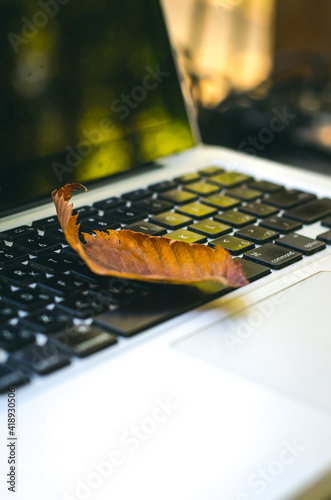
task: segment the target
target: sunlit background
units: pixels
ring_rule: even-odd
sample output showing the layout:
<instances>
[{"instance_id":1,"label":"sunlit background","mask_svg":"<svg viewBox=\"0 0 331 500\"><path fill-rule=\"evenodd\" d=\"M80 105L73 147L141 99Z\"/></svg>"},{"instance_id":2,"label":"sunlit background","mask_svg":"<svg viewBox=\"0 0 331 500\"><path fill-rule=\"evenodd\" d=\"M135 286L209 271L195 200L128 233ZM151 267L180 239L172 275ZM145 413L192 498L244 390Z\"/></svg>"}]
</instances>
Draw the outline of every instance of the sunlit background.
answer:
<instances>
[{"instance_id":1,"label":"sunlit background","mask_svg":"<svg viewBox=\"0 0 331 500\"><path fill-rule=\"evenodd\" d=\"M200 81L200 95L195 97L200 99L205 106L214 106L226 97L233 88L243 92L253 88L265 80L270 73L272 65L272 26L275 0L183 0L179 3L174 0L164 0L165 9L170 21L170 27L179 48L181 57L190 74L195 73Z\"/></svg>"},{"instance_id":2,"label":"sunlit background","mask_svg":"<svg viewBox=\"0 0 331 500\"><path fill-rule=\"evenodd\" d=\"M328 0L209 0L162 0L177 49L181 65L185 70L192 92L204 142L223 145L236 149L250 134L255 135L270 122L273 108L281 110L286 106L296 117L283 133L257 154L312 169L331 173L331 4Z\"/></svg>"}]
</instances>

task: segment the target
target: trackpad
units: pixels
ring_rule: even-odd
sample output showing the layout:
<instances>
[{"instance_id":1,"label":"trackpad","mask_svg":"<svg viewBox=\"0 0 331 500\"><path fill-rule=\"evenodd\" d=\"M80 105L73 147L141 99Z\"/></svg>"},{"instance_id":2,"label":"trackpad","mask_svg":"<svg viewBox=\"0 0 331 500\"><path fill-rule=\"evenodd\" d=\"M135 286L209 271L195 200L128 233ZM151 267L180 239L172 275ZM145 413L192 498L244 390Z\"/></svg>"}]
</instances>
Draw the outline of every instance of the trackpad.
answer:
<instances>
[{"instance_id":1,"label":"trackpad","mask_svg":"<svg viewBox=\"0 0 331 500\"><path fill-rule=\"evenodd\" d=\"M222 367L271 388L282 391L309 402L331 409L331 272L322 271L226 319L197 332L175 345L176 349Z\"/></svg>"}]
</instances>

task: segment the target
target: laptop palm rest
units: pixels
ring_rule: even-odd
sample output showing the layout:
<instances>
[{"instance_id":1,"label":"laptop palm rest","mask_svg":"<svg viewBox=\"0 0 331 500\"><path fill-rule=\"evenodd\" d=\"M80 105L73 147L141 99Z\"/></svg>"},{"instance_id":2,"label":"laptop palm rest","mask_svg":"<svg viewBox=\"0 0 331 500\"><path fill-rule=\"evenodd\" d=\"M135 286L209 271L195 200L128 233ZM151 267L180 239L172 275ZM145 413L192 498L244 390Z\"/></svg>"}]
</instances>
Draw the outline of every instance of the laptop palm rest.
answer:
<instances>
[{"instance_id":1,"label":"laptop palm rest","mask_svg":"<svg viewBox=\"0 0 331 500\"><path fill-rule=\"evenodd\" d=\"M175 349L199 358L271 388L281 391L310 403L317 404L331 411L331 393L330 389L331 371L331 337L330 306L331 272L322 271L256 304L249 307L226 319L197 332L175 345Z\"/></svg>"}]
</instances>

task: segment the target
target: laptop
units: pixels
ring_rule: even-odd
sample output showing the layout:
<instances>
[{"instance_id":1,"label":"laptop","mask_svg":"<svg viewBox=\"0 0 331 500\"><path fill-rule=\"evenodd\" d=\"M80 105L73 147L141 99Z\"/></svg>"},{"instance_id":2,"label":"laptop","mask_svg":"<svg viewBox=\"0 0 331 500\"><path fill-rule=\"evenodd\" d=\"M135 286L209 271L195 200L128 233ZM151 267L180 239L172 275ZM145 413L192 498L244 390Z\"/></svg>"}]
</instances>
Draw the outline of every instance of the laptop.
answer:
<instances>
[{"instance_id":1,"label":"laptop","mask_svg":"<svg viewBox=\"0 0 331 500\"><path fill-rule=\"evenodd\" d=\"M0 9L2 74L1 83L0 254L0 356L1 422L0 481L1 499L38 500L172 499L177 500L325 500L331 493L330 296L331 276L331 178L237 152L201 144L184 78L178 73L158 0L110 2L103 0L91 2L3 0ZM189 286L148 284L93 275L67 244L56 217L50 192L70 182L84 183L89 191L74 194L73 202L84 232L127 227L146 234L227 248L233 257L241 260L249 285L233 291L212 283ZM276 110L268 135L286 126L289 111L285 106Z\"/></svg>"}]
</instances>

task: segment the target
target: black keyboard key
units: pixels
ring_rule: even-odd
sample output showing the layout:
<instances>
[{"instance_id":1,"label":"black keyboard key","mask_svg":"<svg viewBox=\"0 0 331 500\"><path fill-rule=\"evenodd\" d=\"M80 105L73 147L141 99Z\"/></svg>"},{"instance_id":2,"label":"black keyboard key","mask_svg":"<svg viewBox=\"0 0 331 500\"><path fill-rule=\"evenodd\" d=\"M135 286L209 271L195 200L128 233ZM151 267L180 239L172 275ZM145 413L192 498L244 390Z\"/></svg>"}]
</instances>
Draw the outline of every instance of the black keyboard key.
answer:
<instances>
[{"instance_id":1,"label":"black keyboard key","mask_svg":"<svg viewBox=\"0 0 331 500\"><path fill-rule=\"evenodd\" d=\"M20 238L25 236L34 234L35 236L37 233L37 229L27 225L23 225L18 227L10 229L0 233L0 239L3 239L10 242L15 241Z\"/></svg>"},{"instance_id":2,"label":"black keyboard key","mask_svg":"<svg viewBox=\"0 0 331 500\"><path fill-rule=\"evenodd\" d=\"M295 250L304 254L305 255L311 255L322 250L326 248L325 243L296 233L291 233L277 240L276 244Z\"/></svg>"},{"instance_id":3,"label":"black keyboard key","mask_svg":"<svg viewBox=\"0 0 331 500\"><path fill-rule=\"evenodd\" d=\"M144 198L150 197L153 194L151 190L145 189L138 189L121 195L125 200L132 201L132 202L140 200Z\"/></svg>"},{"instance_id":4,"label":"black keyboard key","mask_svg":"<svg viewBox=\"0 0 331 500\"><path fill-rule=\"evenodd\" d=\"M178 183L174 181L163 181L149 186L149 189L158 193L159 193L176 188Z\"/></svg>"},{"instance_id":5,"label":"black keyboard key","mask_svg":"<svg viewBox=\"0 0 331 500\"><path fill-rule=\"evenodd\" d=\"M67 315L62 312L55 309L51 310L45 309L20 318L22 319L19 321L25 326L40 333L51 333L71 326L73 320Z\"/></svg>"},{"instance_id":6,"label":"black keyboard key","mask_svg":"<svg viewBox=\"0 0 331 500\"><path fill-rule=\"evenodd\" d=\"M260 226L277 231L280 233L285 234L296 231L302 227L301 223L285 217L273 216L263 220L260 224Z\"/></svg>"},{"instance_id":7,"label":"black keyboard key","mask_svg":"<svg viewBox=\"0 0 331 500\"><path fill-rule=\"evenodd\" d=\"M183 190L174 189L172 190L163 192L159 194L159 197L176 205L182 205L189 202L197 200L198 196L196 194Z\"/></svg>"},{"instance_id":8,"label":"black keyboard key","mask_svg":"<svg viewBox=\"0 0 331 500\"><path fill-rule=\"evenodd\" d=\"M126 201L123 199L119 197L111 197L104 200L99 201L94 203L93 206L98 209L103 211L113 209L125 205Z\"/></svg>"},{"instance_id":9,"label":"black keyboard key","mask_svg":"<svg viewBox=\"0 0 331 500\"><path fill-rule=\"evenodd\" d=\"M235 233L235 236L243 238L252 241L257 244L261 244L269 242L274 240L279 237L279 233L269 229L254 225L250 225L241 229Z\"/></svg>"},{"instance_id":10,"label":"black keyboard key","mask_svg":"<svg viewBox=\"0 0 331 500\"><path fill-rule=\"evenodd\" d=\"M146 198L148 199L141 200L132 204L132 206L149 214L156 214L167 211L172 209L174 205L173 203L170 203L160 199L150 198Z\"/></svg>"},{"instance_id":11,"label":"black keyboard key","mask_svg":"<svg viewBox=\"0 0 331 500\"><path fill-rule=\"evenodd\" d=\"M184 187L185 190L196 194L200 196L205 196L210 195L216 193L220 191L220 188L214 184L209 183L204 181L199 181L197 182L191 183L185 186Z\"/></svg>"},{"instance_id":12,"label":"black keyboard key","mask_svg":"<svg viewBox=\"0 0 331 500\"><path fill-rule=\"evenodd\" d=\"M176 230L171 232L166 235L167 238L178 241L183 241L187 243L203 243L206 241L206 237L205 237L201 235L185 229L178 229Z\"/></svg>"},{"instance_id":13,"label":"black keyboard key","mask_svg":"<svg viewBox=\"0 0 331 500\"><path fill-rule=\"evenodd\" d=\"M54 252L50 254L30 260L30 264L50 274L52 274L69 270L73 265L77 263L78 259L77 253L75 256L71 256L66 253L62 252L60 253Z\"/></svg>"},{"instance_id":14,"label":"black keyboard key","mask_svg":"<svg viewBox=\"0 0 331 500\"><path fill-rule=\"evenodd\" d=\"M199 233L209 238L216 238L220 236L228 233L232 231L232 227L228 225L216 221L211 219L205 219L207 220L200 221L190 225L188 228L196 233Z\"/></svg>"},{"instance_id":15,"label":"black keyboard key","mask_svg":"<svg viewBox=\"0 0 331 500\"><path fill-rule=\"evenodd\" d=\"M48 217L34 221L32 222L33 227L39 229L43 231L49 228L56 226L58 226L59 222L57 215L53 215L53 216Z\"/></svg>"},{"instance_id":16,"label":"black keyboard key","mask_svg":"<svg viewBox=\"0 0 331 500\"><path fill-rule=\"evenodd\" d=\"M1 296L7 293L10 293L11 291L9 284L4 282L0 281L0 296Z\"/></svg>"},{"instance_id":17,"label":"black keyboard key","mask_svg":"<svg viewBox=\"0 0 331 500\"><path fill-rule=\"evenodd\" d=\"M230 188L239 186L240 185L251 180L252 177L238 172L232 171L228 171L213 176L209 178L209 181L214 183L222 187Z\"/></svg>"},{"instance_id":18,"label":"black keyboard key","mask_svg":"<svg viewBox=\"0 0 331 500\"><path fill-rule=\"evenodd\" d=\"M257 199L264 195L263 194L262 192L248 187L242 186L238 186L240 187L233 188L226 191L226 194L232 197L237 198L243 201L252 201Z\"/></svg>"},{"instance_id":19,"label":"black keyboard key","mask_svg":"<svg viewBox=\"0 0 331 500\"><path fill-rule=\"evenodd\" d=\"M329 230L317 236L317 239L324 242L329 245L331 245L331 230Z\"/></svg>"},{"instance_id":20,"label":"black keyboard key","mask_svg":"<svg viewBox=\"0 0 331 500\"><path fill-rule=\"evenodd\" d=\"M328 218L323 219L321 223L323 225L321 226L330 227L331 229L331 217L326 217Z\"/></svg>"},{"instance_id":21,"label":"black keyboard key","mask_svg":"<svg viewBox=\"0 0 331 500\"><path fill-rule=\"evenodd\" d=\"M99 301L96 295L92 295L87 293L83 294L84 293L77 295L56 304L56 309L60 310L73 315L76 317L83 319L87 319L101 313L107 308L103 301Z\"/></svg>"},{"instance_id":22,"label":"black keyboard key","mask_svg":"<svg viewBox=\"0 0 331 500\"><path fill-rule=\"evenodd\" d=\"M98 302L107 306L110 305L122 305L128 302L137 297L141 294L141 290L138 289L138 287L133 287L132 282L128 282L123 280L119 280L115 278L110 278L108 285L105 282L104 286L100 285L90 290L89 292L91 295L95 295Z\"/></svg>"},{"instance_id":23,"label":"black keyboard key","mask_svg":"<svg viewBox=\"0 0 331 500\"><path fill-rule=\"evenodd\" d=\"M45 230L45 235L49 236L56 239L57 240L61 243L63 244L67 244L63 229L62 230L61 226L57 226L59 227L55 227Z\"/></svg>"},{"instance_id":24,"label":"black keyboard key","mask_svg":"<svg viewBox=\"0 0 331 500\"><path fill-rule=\"evenodd\" d=\"M70 257L74 257L78 259L82 264L83 262L83 261L79 255L77 254L76 250L74 250L70 245L66 245L68 246L63 247L61 253L68 255L69 253Z\"/></svg>"},{"instance_id":25,"label":"black keyboard key","mask_svg":"<svg viewBox=\"0 0 331 500\"><path fill-rule=\"evenodd\" d=\"M199 169L199 174L201 174L203 176L207 176L207 177L219 174L224 172L224 169L215 166L211 166L209 167L204 168L200 170Z\"/></svg>"},{"instance_id":26,"label":"black keyboard key","mask_svg":"<svg viewBox=\"0 0 331 500\"><path fill-rule=\"evenodd\" d=\"M62 349L67 351L71 354L80 357L84 357L92 354L112 345L116 344L117 340L116 336L95 325L75 325L63 332L59 332L50 336L50 340L58 344Z\"/></svg>"},{"instance_id":27,"label":"black keyboard key","mask_svg":"<svg viewBox=\"0 0 331 500\"><path fill-rule=\"evenodd\" d=\"M0 278L15 286L24 286L31 283L37 282L45 277L45 273L35 268L29 263L25 265L21 264L13 265L6 268L0 270Z\"/></svg>"},{"instance_id":28,"label":"black keyboard key","mask_svg":"<svg viewBox=\"0 0 331 500\"><path fill-rule=\"evenodd\" d=\"M156 224L173 230L181 228L190 224L193 222L192 218L173 212L166 212L154 216L150 218L150 221Z\"/></svg>"},{"instance_id":29,"label":"black keyboard key","mask_svg":"<svg viewBox=\"0 0 331 500\"><path fill-rule=\"evenodd\" d=\"M268 243L253 250L251 250L244 254L244 258L248 259L271 268L277 270L281 269L296 262L302 258L302 254L298 252L276 245L272 243Z\"/></svg>"},{"instance_id":30,"label":"black keyboard key","mask_svg":"<svg viewBox=\"0 0 331 500\"><path fill-rule=\"evenodd\" d=\"M200 173L189 173L176 178L174 180L181 184L187 184L198 181L201 179L201 175L198 174Z\"/></svg>"},{"instance_id":31,"label":"black keyboard key","mask_svg":"<svg viewBox=\"0 0 331 500\"><path fill-rule=\"evenodd\" d=\"M98 210L94 207L90 207L92 206L84 205L86 206L82 206L73 210L72 214L74 215L78 214L78 219L76 220L80 221L83 219L95 216L99 215L98 214Z\"/></svg>"},{"instance_id":32,"label":"black keyboard key","mask_svg":"<svg viewBox=\"0 0 331 500\"><path fill-rule=\"evenodd\" d=\"M291 189L293 190L283 190L274 194L272 194L268 197L264 199L265 203L278 207L282 209L286 209L294 207L313 199L317 197L310 193L302 192L304 191L297 190Z\"/></svg>"},{"instance_id":33,"label":"black keyboard key","mask_svg":"<svg viewBox=\"0 0 331 500\"><path fill-rule=\"evenodd\" d=\"M220 246L228 250L230 254L236 256L241 254L244 252L254 248L255 244L251 242L244 239L233 236L227 236L221 237L216 239L209 242L209 246L213 247Z\"/></svg>"},{"instance_id":34,"label":"black keyboard key","mask_svg":"<svg viewBox=\"0 0 331 500\"><path fill-rule=\"evenodd\" d=\"M242 258L238 258L238 257L233 260L238 260L241 262L244 273L247 280L247 281L252 282L257 280L271 273L270 268L249 260Z\"/></svg>"},{"instance_id":35,"label":"black keyboard key","mask_svg":"<svg viewBox=\"0 0 331 500\"><path fill-rule=\"evenodd\" d=\"M15 307L27 311L31 311L35 309L41 308L45 306L53 301L53 299L50 295L38 288L24 287L3 297L3 302L6 302Z\"/></svg>"},{"instance_id":36,"label":"black keyboard key","mask_svg":"<svg viewBox=\"0 0 331 500\"><path fill-rule=\"evenodd\" d=\"M250 202L245 205L240 207L240 211L247 213L254 216L254 217L261 218L265 218L278 213L279 209L276 208L271 206L264 203L254 202Z\"/></svg>"},{"instance_id":37,"label":"black keyboard key","mask_svg":"<svg viewBox=\"0 0 331 500\"><path fill-rule=\"evenodd\" d=\"M310 224L320 220L325 217L331 213L331 199L324 198L322 199L314 200L299 206L291 210L287 211L284 215L288 217L299 221L305 224Z\"/></svg>"},{"instance_id":38,"label":"black keyboard key","mask_svg":"<svg viewBox=\"0 0 331 500\"><path fill-rule=\"evenodd\" d=\"M249 186L254 189L256 189L266 193L274 193L283 190L284 188L283 186L278 184L267 181L261 180L259 181L255 181L249 182Z\"/></svg>"},{"instance_id":39,"label":"black keyboard key","mask_svg":"<svg viewBox=\"0 0 331 500\"><path fill-rule=\"evenodd\" d=\"M231 226L240 228L256 222L256 218L254 216L240 212L240 211L231 210L220 214L214 217L215 219Z\"/></svg>"},{"instance_id":40,"label":"black keyboard key","mask_svg":"<svg viewBox=\"0 0 331 500\"><path fill-rule=\"evenodd\" d=\"M8 391L11 387L18 387L29 382L29 377L27 371L18 368L8 363L0 363L0 393L4 393Z\"/></svg>"},{"instance_id":41,"label":"black keyboard key","mask_svg":"<svg viewBox=\"0 0 331 500\"><path fill-rule=\"evenodd\" d=\"M54 344L48 341L45 345L37 345L35 344L28 346L21 350L15 352L11 355L13 360L20 364L21 364L41 375L45 375L70 364L70 360L68 355Z\"/></svg>"},{"instance_id":42,"label":"black keyboard key","mask_svg":"<svg viewBox=\"0 0 331 500\"><path fill-rule=\"evenodd\" d=\"M147 217L148 213L133 207L119 207L119 208L105 212L106 217L114 220L124 224L128 224L136 222L141 220Z\"/></svg>"},{"instance_id":43,"label":"black keyboard key","mask_svg":"<svg viewBox=\"0 0 331 500\"><path fill-rule=\"evenodd\" d=\"M68 275L64 274L59 276L55 276L44 280L39 283L38 286L44 289L48 292L61 297L84 290L90 288L87 282L72 275Z\"/></svg>"},{"instance_id":44,"label":"black keyboard key","mask_svg":"<svg viewBox=\"0 0 331 500\"><path fill-rule=\"evenodd\" d=\"M222 194L214 194L203 199L203 203L204 203L213 207L220 210L226 210L231 209L240 205L240 201L238 199Z\"/></svg>"},{"instance_id":45,"label":"black keyboard key","mask_svg":"<svg viewBox=\"0 0 331 500\"><path fill-rule=\"evenodd\" d=\"M120 223L107 217L100 216L96 215L97 216L92 216L81 220L80 231L88 233L96 230L101 231L105 231L108 229L116 229L120 227Z\"/></svg>"},{"instance_id":46,"label":"black keyboard key","mask_svg":"<svg viewBox=\"0 0 331 500\"><path fill-rule=\"evenodd\" d=\"M26 251L21 250L12 246L9 246L4 243L0 243L0 267L4 267L12 264L16 262L22 262L28 259L29 256Z\"/></svg>"},{"instance_id":47,"label":"black keyboard key","mask_svg":"<svg viewBox=\"0 0 331 500\"><path fill-rule=\"evenodd\" d=\"M43 236L39 235L33 235L26 238L22 238L13 244L14 245L32 255L38 256L43 253L59 249L61 248L61 243L54 238L50 237L46 235Z\"/></svg>"},{"instance_id":48,"label":"black keyboard key","mask_svg":"<svg viewBox=\"0 0 331 500\"><path fill-rule=\"evenodd\" d=\"M11 319L17 316L17 312L15 308L2 301L0 303L0 324L6 323Z\"/></svg>"},{"instance_id":49,"label":"black keyboard key","mask_svg":"<svg viewBox=\"0 0 331 500\"><path fill-rule=\"evenodd\" d=\"M100 280L107 279L103 276L101 276L96 274L92 271L89 268L85 263L76 262L75 264L71 266L70 271L70 275L87 281L92 284L97 284L98 280Z\"/></svg>"},{"instance_id":50,"label":"black keyboard key","mask_svg":"<svg viewBox=\"0 0 331 500\"><path fill-rule=\"evenodd\" d=\"M214 215L217 214L217 209L200 202L194 202L187 204L177 208L176 211L177 212L192 218L196 220L201 220Z\"/></svg>"},{"instance_id":51,"label":"black keyboard key","mask_svg":"<svg viewBox=\"0 0 331 500\"><path fill-rule=\"evenodd\" d=\"M125 225L125 229L138 232L152 236L160 236L166 233L166 229L158 225L143 221L140 221L133 224L126 226Z\"/></svg>"},{"instance_id":52,"label":"black keyboard key","mask_svg":"<svg viewBox=\"0 0 331 500\"><path fill-rule=\"evenodd\" d=\"M35 342L35 335L24 327L18 323L17 325L8 325L0 327L0 347L8 351L13 351L21 348L26 345Z\"/></svg>"}]
</instances>

